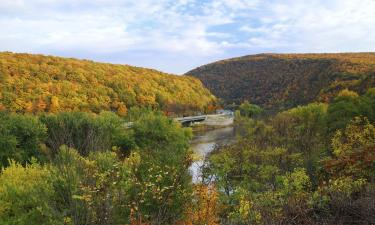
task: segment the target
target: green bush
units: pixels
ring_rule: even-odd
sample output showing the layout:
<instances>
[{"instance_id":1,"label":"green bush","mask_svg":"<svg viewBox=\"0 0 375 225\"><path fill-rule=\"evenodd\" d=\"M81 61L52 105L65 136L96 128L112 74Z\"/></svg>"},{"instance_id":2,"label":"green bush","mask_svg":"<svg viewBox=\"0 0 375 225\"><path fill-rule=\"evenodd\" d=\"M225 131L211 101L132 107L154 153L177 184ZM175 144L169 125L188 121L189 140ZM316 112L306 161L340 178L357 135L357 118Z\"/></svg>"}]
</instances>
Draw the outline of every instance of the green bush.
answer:
<instances>
[{"instance_id":1,"label":"green bush","mask_svg":"<svg viewBox=\"0 0 375 225\"><path fill-rule=\"evenodd\" d=\"M50 225L57 224L63 224L63 215L57 210L56 205L57 203L52 200L54 196L60 194L55 192L50 179L51 174L47 167L34 163L23 166L12 161L8 168L3 170L0 176L0 224L19 225L42 224Z\"/></svg>"},{"instance_id":2,"label":"green bush","mask_svg":"<svg viewBox=\"0 0 375 225\"><path fill-rule=\"evenodd\" d=\"M92 151L100 151L111 150L113 146L118 146L124 152L129 151L134 145L131 139L125 129L123 120L113 113L108 112L104 112L98 115L80 112L73 112L69 113L65 112L66 113L61 113L41 116L41 121L45 124L48 129L46 143L48 147L52 149L52 153L56 154L60 146L65 145L78 151L82 155L87 156Z\"/></svg>"},{"instance_id":3,"label":"green bush","mask_svg":"<svg viewBox=\"0 0 375 225\"><path fill-rule=\"evenodd\" d=\"M134 202L133 207L136 206L134 211L138 216L142 216L153 223L162 224L173 224L182 219L187 205L189 203L191 195L191 177L188 170L190 163L189 143L192 136L190 129L182 128L181 125L158 113L150 113L142 116L134 125L134 135L135 141L139 149L138 153L141 159L137 170L132 174L132 178L134 185L130 192L133 193L131 202Z\"/></svg>"},{"instance_id":4,"label":"green bush","mask_svg":"<svg viewBox=\"0 0 375 225\"><path fill-rule=\"evenodd\" d=\"M365 95L361 96L354 92L346 90L341 91L328 108L328 116L327 120L329 129L331 134L334 134L336 130L345 128L348 123L356 116L364 116L368 118L371 122L375 122L375 95L373 89L369 89Z\"/></svg>"},{"instance_id":5,"label":"green bush","mask_svg":"<svg viewBox=\"0 0 375 225\"><path fill-rule=\"evenodd\" d=\"M252 118L256 118L260 116L263 111L263 109L257 105L251 104L247 101L246 101L239 106L240 115L246 117Z\"/></svg>"},{"instance_id":6,"label":"green bush","mask_svg":"<svg viewBox=\"0 0 375 225\"><path fill-rule=\"evenodd\" d=\"M16 114L10 114L0 113L0 168L8 166L8 159L12 159L23 164L30 162L31 156L39 159L43 158L42 150L44 141L46 137L46 128L43 124L39 122L37 118L32 116Z\"/></svg>"},{"instance_id":7,"label":"green bush","mask_svg":"<svg viewBox=\"0 0 375 225\"><path fill-rule=\"evenodd\" d=\"M149 113L144 115L135 123L133 128L134 132L135 143L144 153L144 157L148 157L155 158L155 163L159 163L163 165L179 165L183 161L186 156L192 136L191 129L182 128L180 124L165 116L160 113Z\"/></svg>"}]
</instances>

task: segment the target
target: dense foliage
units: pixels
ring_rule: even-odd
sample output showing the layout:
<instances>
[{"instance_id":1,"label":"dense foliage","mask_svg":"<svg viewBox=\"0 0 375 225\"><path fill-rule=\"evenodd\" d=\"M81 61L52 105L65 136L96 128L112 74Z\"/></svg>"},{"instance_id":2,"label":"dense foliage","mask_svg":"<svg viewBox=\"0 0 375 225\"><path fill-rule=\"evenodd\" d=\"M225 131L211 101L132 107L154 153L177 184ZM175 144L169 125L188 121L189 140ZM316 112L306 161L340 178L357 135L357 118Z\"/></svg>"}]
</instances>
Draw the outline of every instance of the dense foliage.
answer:
<instances>
[{"instance_id":1,"label":"dense foliage","mask_svg":"<svg viewBox=\"0 0 375 225\"><path fill-rule=\"evenodd\" d=\"M0 124L8 136L1 139L2 167L0 178L0 224L141 224L147 223L158 224L172 224L186 220L187 216L194 212L193 208L189 207L194 193L188 168L191 160L189 148L189 142L191 138L191 130L182 127L160 113L150 112L142 114L134 124L133 130L122 126L123 120L113 113L106 112L99 115L78 112L74 113L61 113L36 117L12 114L3 114Z\"/></svg>"},{"instance_id":2,"label":"dense foliage","mask_svg":"<svg viewBox=\"0 0 375 225\"><path fill-rule=\"evenodd\" d=\"M346 54L266 54L254 55L220 61L210 64L202 66L187 73L201 80L208 89L218 97L223 99L228 104L235 103L240 105L245 99L266 109L286 109L301 105L307 104L315 100L328 102L333 97L341 90L346 88L363 94L367 89L375 85L375 53L348 53Z\"/></svg>"},{"instance_id":3,"label":"dense foliage","mask_svg":"<svg viewBox=\"0 0 375 225\"><path fill-rule=\"evenodd\" d=\"M373 83L373 63L368 60L373 54L313 55L271 55L251 56L251 61L263 68L264 61L275 63L274 69L281 67L280 75L270 87L266 77L260 79L254 94L266 86L272 96L261 106L270 107L289 107L315 99L322 100L270 114L255 102L244 101L236 108L234 129L237 135L236 142L217 147L204 161L200 177L194 184L188 168L196 157L189 148L192 135L191 128L185 128L165 115L165 111L184 112L191 110L210 110L213 97L193 78L179 78L144 69L60 58L20 54L2 53L0 57L0 108L0 172L0 224L25 225L43 224L70 225L101 224L162 225L166 224L191 225L290 224L375 224L375 90ZM306 72L300 76L309 78L306 85L293 74L307 63ZM286 85L288 93L282 98L277 97L278 81Z\"/></svg>"},{"instance_id":4,"label":"dense foliage","mask_svg":"<svg viewBox=\"0 0 375 225\"><path fill-rule=\"evenodd\" d=\"M40 156L40 152L43 147L42 144L44 143L46 136L46 127L36 118L31 116L27 116L14 114L10 114L0 113L0 167L8 165L8 159L16 160L20 163L24 164L30 161L31 158Z\"/></svg>"},{"instance_id":5,"label":"dense foliage","mask_svg":"<svg viewBox=\"0 0 375 225\"><path fill-rule=\"evenodd\" d=\"M375 128L374 124L375 104L371 104L366 107L362 104L353 104L353 102L374 101L373 90L369 90L365 95L360 96L356 93L343 90L335 99L332 104L316 103L298 107L279 113L273 117L260 120L255 120L239 113L236 119L236 129L240 134L240 138L236 143L225 146L219 146L208 158L203 170L204 184L216 187L217 193L217 212L222 224L375 224ZM346 103L351 107L343 107Z\"/></svg>"},{"instance_id":6,"label":"dense foliage","mask_svg":"<svg viewBox=\"0 0 375 225\"><path fill-rule=\"evenodd\" d=\"M1 132L0 217L1 224L179 224L184 225L209 224L373 224L375 220L375 129L374 90L370 89L362 95L346 90L341 91L331 104L314 103L280 112L274 116L261 116L263 110L258 106L244 101L236 114L235 129L238 135L237 142L223 146L217 146L216 150L208 156L202 168L202 177L193 185L188 169L194 157L188 148L192 135L190 129L182 127L161 113L139 108L130 109L129 115L134 123L131 128L124 126L124 119L109 111L98 114L79 112L68 112L35 116L7 113L2 113L0 123Z\"/></svg>"},{"instance_id":7,"label":"dense foliage","mask_svg":"<svg viewBox=\"0 0 375 225\"><path fill-rule=\"evenodd\" d=\"M124 153L133 147L134 143L124 129L124 121L113 113L107 112L103 112L99 114L91 114L80 112L75 112L69 113L65 112L56 114L44 115L40 116L40 121L47 127L47 135L45 143L50 150L52 155L56 154L60 146L64 145L77 150L82 155L86 156L93 151L108 151L114 146L119 147Z\"/></svg>"},{"instance_id":8,"label":"dense foliage","mask_svg":"<svg viewBox=\"0 0 375 225\"><path fill-rule=\"evenodd\" d=\"M251 104L247 101L246 101L240 105L238 109L240 114L240 116L252 118L255 118L261 115L263 111L263 109L257 105Z\"/></svg>"},{"instance_id":9,"label":"dense foliage","mask_svg":"<svg viewBox=\"0 0 375 225\"><path fill-rule=\"evenodd\" d=\"M199 80L194 78L165 74L154 70L128 66L98 63L90 61L38 55L22 54L16 54L5 52L0 54L0 110L7 110L13 112L31 112L35 113L69 111L82 111L98 113L103 110L116 112L120 116L126 115L128 108L135 106L144 106L156 108L166 112L179 114L191 111L203 111L208 109L215 99L208 90L204 88Z\"/></svg>"}]
</instances>

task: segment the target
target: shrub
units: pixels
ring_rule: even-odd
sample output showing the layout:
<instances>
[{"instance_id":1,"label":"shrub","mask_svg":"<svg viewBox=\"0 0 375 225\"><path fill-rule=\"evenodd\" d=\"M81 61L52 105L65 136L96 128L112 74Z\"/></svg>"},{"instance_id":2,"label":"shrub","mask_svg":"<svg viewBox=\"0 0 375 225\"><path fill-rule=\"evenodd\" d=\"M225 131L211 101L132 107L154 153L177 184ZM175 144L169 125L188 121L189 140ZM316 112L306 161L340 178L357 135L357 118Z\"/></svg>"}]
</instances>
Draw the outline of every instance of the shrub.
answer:
<instances>
[{"instance_id":1,"label":"shrub","mask_svg":"<svg viewBox=\"0 0 375 225\"><path fill-rule=\"evenodd\" d=\"M8 165L8 159L12 159L23 164L29 162L32 157L39 159L43 158L43 155L41 151L43 143L46 137L46 128L43 124L39 122L37 118L32 116L16 114L8 114L0 113L0 168Z\"/></svg>"},{"instance_id":2,"label":"shrub","mask_svg":"<svg viewBox=\"0 0 375 225\"><path fill-rule=\"evenodd\" d=\"M100 151L111 150L112 147L118 145L124 151L128 151L133 145L130 137L126 133L122 119L113 113L108 112L104 112L98 115L80 112L67 113L61 113L54 115L43 115L40 120L45 124L48 129L46 144L52 149L52 153L56 154L60 146L65 145L78 151L82 155L87 156L92 151Z\"/></svg>"},{"instance_id":3,"label":"shrub","mask_svg":"<svg viewBox=\"0 0 375 225\"><path fill-rule=\"evenodd\" d=\"M0 218L1 224L27 225L32 224L63 224L63 216L60 212L56 210L56 204L53 200L52 202L53 196L57 194L54 190L52 184L49 180L51 175L49 170L45 167L33 162L24 167L16 162L12 161L9 167L3 170L0 176Z\"/></svg>"}]
</instances>

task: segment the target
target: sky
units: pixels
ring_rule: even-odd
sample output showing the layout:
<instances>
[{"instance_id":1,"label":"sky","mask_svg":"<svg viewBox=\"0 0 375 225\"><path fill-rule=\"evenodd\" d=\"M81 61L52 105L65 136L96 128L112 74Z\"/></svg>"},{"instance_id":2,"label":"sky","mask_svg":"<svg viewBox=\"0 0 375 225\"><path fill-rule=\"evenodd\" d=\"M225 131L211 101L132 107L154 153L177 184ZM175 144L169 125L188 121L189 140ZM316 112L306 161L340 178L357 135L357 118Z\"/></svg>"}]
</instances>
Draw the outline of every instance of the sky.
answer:
<instances>
[{"instance_id":1,"label":"sky","mask_svg":"<svg viewBox=\"0 0 375 225\"><path fill-rule=\"evenodd\" d=\"M98 61L132 65L151 68L174 74L182 74L198 66L218 60L245 55L263 53L356 52L366 52L375 51L375 0L0 0L0 51L25 52L88 59Z\"/></svg>"}]
</instances>

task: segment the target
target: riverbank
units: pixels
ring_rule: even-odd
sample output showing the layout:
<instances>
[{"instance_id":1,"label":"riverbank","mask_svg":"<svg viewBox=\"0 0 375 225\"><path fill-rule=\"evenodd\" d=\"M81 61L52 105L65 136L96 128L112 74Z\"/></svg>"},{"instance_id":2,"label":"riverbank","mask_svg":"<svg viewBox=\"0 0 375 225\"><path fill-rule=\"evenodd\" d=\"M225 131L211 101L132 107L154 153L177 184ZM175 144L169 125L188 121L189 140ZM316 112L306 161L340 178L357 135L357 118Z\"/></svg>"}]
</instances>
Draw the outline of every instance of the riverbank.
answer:
<instances>
[{"instance_id":1,"label":"riverbank","mask_svg":"<svg viewBox=\"0 0 375 225\"><path fill-rule=\"evenodd\" d=\"M215 125L215 126L203 124L196 124L191 127L194 133L205 132L219 129L233 126L233 124L227 125Z\"/></svg>"}]
</instances>

